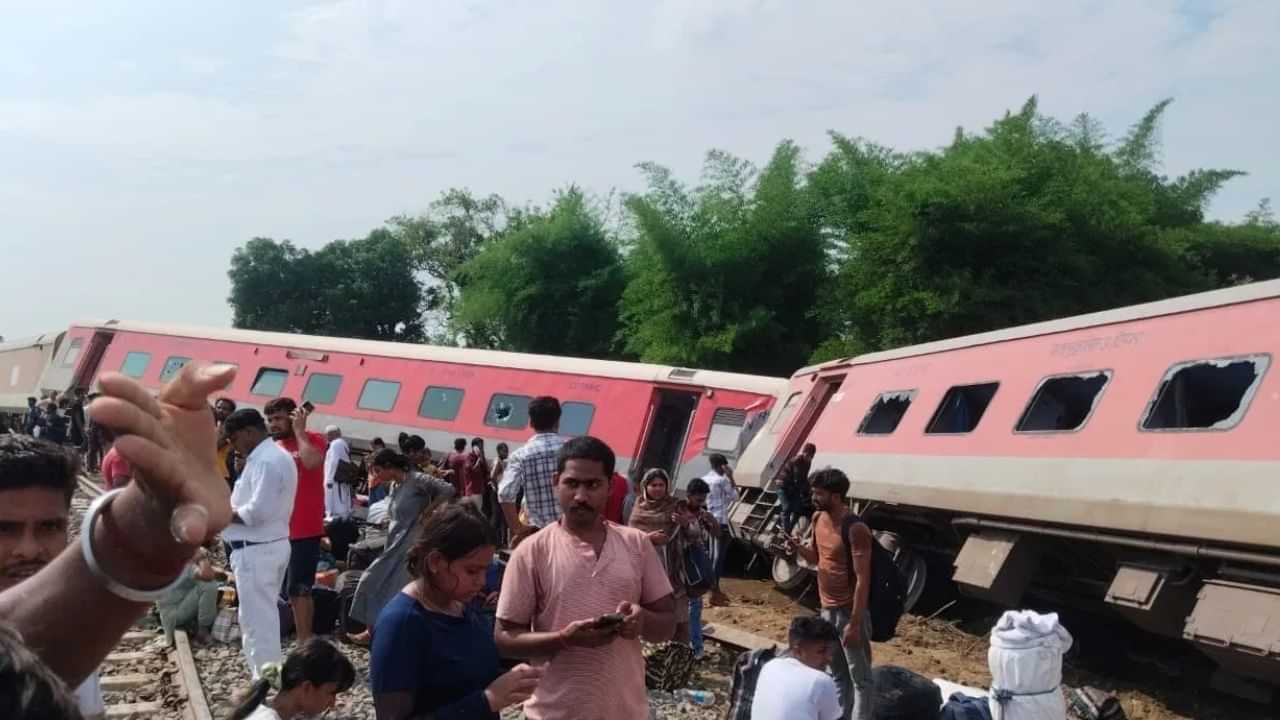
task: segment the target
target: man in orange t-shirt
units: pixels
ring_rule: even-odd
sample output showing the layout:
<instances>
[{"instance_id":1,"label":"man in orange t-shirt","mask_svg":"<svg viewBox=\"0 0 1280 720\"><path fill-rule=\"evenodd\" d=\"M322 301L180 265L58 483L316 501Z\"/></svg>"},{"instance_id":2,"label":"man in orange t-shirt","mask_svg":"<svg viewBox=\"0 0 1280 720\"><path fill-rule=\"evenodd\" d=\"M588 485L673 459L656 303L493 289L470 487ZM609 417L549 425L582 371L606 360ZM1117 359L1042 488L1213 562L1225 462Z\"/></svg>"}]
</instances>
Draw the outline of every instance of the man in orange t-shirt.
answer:
<instances>
[{"instance_id":1,"label":"man in orange t-shirt","mask_svg":"<svg viewBox=\"0 0 1280 720\"><path fill-rule=\"evenodd\" d=\"M842 650L833 655L832 672L846 717L856 720L871 720L875 700L875 692L871 672L871 617L868 609L871 583L872 534L870 528L849 510L845 499L851 486L848 477L839 469L828 468L815 472L809 479L815 511L811 544L798 545L788 537L788 547L817 567L817 579L822 617L835 626L841 637Z\"/></svg>"},{"instance_id":2,"label":"man in orange t-shirt","mask_svg":"<svg viewBox=\"0 0 1280 720\"><path fill-rule=\"evenodd\" d=\"M292 398L282 397L270 401L264 408L269 431L279 447L293 458L297 468L297 483L289 535L291 551L286 580L286 591L290 599L299 644L306 642L312 635L314 605L311 593L315 578L321 539L324 535L324 488L323 465L328 443L323 435L305 430L310 411L305 407L298 407Z\"/></svg>"}]
</instances>

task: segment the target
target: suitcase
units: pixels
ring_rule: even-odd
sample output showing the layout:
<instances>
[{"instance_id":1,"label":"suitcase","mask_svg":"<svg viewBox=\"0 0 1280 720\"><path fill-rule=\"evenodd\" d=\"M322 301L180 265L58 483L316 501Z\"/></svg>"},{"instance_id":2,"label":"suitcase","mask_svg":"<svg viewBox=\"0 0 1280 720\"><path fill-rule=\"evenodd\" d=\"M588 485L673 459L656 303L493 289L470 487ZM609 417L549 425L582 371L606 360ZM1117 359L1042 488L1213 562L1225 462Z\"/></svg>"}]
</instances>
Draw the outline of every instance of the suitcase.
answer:
<instances>
[{"instance_id":1,"label":"suitcase","mask_svg":"<svg viewBox=\"0 0 1280 720\"><path fill-rule=\"evenodd\" d=\"M334 633L337 626L339 615L339 599L336 590L320 585L312 587L312 595L314 607L313 624L313 633L320 635L330 635Z\"/></svg>"},{"instance_id":2,"label":"suitcase","mask_svg":"<svg viewBox=\"0 0 1280 720\"><path fill-rule=\"evenodd\" d=\"M349 613L360 578L363 574L363 570L348 570L340 574L335 585L335 591L337 596L339 629L348 634L356 634L362 632L366 629L366 625L350 617Z\"/></svg>"}]
</instances>

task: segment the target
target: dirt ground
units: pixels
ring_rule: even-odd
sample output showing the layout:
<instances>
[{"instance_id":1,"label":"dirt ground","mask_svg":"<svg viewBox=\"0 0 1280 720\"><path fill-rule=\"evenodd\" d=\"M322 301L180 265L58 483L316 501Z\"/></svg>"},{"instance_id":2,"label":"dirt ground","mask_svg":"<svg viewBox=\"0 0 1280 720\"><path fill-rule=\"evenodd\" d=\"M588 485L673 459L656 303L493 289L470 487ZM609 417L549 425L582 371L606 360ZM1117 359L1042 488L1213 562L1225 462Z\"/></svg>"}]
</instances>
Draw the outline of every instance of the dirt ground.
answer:
<instances>
[{"instance_id":1,"label":"dirt ground","mask_svg":"<svg viewBox=\"0 0 1280 720\"><path fill-rule=\"evenodd\" d=\"M1145 655L1126 640L1122 643L1110 628L1092 628L1082 621L1074 626L1064 618L1064 624L1077 638L1077 648L1065 658L1064 682L1071 686L1089 685L1111 691L1120 699L1129 720L1247 720L1277 717L1277 711L1223 695L1207 688L1208 668L1167 655L1167 648L1149 648ZM991 608L975 608L957 603L931 619L907 615L903 618L893 641L873 646L875 665L899 665L931 678L940 678L985 689L990 683L987 656L989 630L997 616ZM704 622L724 623L784 643L791 616L814 612L812 590L796 598L783 593L769 580L727 578L721 582L733 601L730 607L704 609Z\"/></svg>"}]
</instances>

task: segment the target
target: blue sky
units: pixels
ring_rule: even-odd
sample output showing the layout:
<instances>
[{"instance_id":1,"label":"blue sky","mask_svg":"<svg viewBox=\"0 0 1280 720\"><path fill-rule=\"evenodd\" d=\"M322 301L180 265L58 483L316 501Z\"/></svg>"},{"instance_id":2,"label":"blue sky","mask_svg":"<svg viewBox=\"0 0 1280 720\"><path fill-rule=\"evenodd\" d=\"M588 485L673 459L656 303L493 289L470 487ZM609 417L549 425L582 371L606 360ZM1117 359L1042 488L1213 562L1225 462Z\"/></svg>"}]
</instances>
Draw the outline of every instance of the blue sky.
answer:
<instances>
[{"instance_id":1,"label":"blue sky","mask_svg":"<svg viewBox=\"0 0 1280 720\"><path fill-rule=\"evenodd\" d=\"M500 194L517 203L546 200L552 189L574 182L596 192L640 189L634 163L651 159L693 180L705 151L715 146L760 162L784 136L796 139L814 160L825 152L828 128L909 150L947 143L957 124L976 129L1036 93L1045 112L1065 119L1087 110L1118 135L1161 97L1176 97L1162 130L1168 174L1204 166L1239 168L1251 174L1232 182L1209 209L1214 218L1237 220L1263 197L1280 198L1280 42L1280 2L1273 0L1070 2L1047 4L994 0L981 3L832 1L478 2L20 2L0 1L0 249L9 303L0 304L0 335L13 338L64 327L75 319L110 318L223 325L229 323L227 267L233 249L254 235L293 239L306 247L364 234L392 215L416 212L451 185Z\"/></svg>"}]
</instances>

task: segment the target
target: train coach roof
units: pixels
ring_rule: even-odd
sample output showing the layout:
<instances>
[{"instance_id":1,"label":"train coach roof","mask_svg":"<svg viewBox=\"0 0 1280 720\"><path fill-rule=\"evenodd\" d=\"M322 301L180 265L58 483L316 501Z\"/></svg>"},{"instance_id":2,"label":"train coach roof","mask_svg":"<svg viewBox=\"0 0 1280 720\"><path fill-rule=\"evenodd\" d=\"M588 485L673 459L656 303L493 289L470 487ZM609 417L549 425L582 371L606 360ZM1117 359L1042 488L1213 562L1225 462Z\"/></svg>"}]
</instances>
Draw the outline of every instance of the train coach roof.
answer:
<instances>
[{"instance_id":1,"label":"train coach roof","mask_svg":"<svg viewBox=\"0 0 1280 720\"><path fill-rule=\"evenodd\" d=\"M867 364L938 353L970 347L1127 322L1148 318L1265 299L1280 296L1280 280L1270 280L1148 303L1021 326L849 357L804 368L796 372L795 376L805 375L827 367Z\"/></svg>"},{"instance_id":2,"label":"train coach roof","mask_svg":"<svg viewBox=\"0 0 1280 720\"><path fill-rule=\"evenodd\" d=\"M116 321L104 322L75 322L75 326L125 332L206 339L304 350L524 369L541 371L737 390L773 396L781 392L788 382L783 378L704 370L697 370L661 365L531 354L429 345L221 328Z\"/></svg>"},{"instance_id":3,"label":"train coach roof","mask_svg":"<svg viewBox=\"0 0 1280 720\"><path fill-rule=\"evenodd\" d=\"M23 338L17 338L0 343L0 352L6 352L16 350L42 346L47 344L56 343L62 331L57 331L35 336L31 336Z\"/></svg>"}]
</instances>

